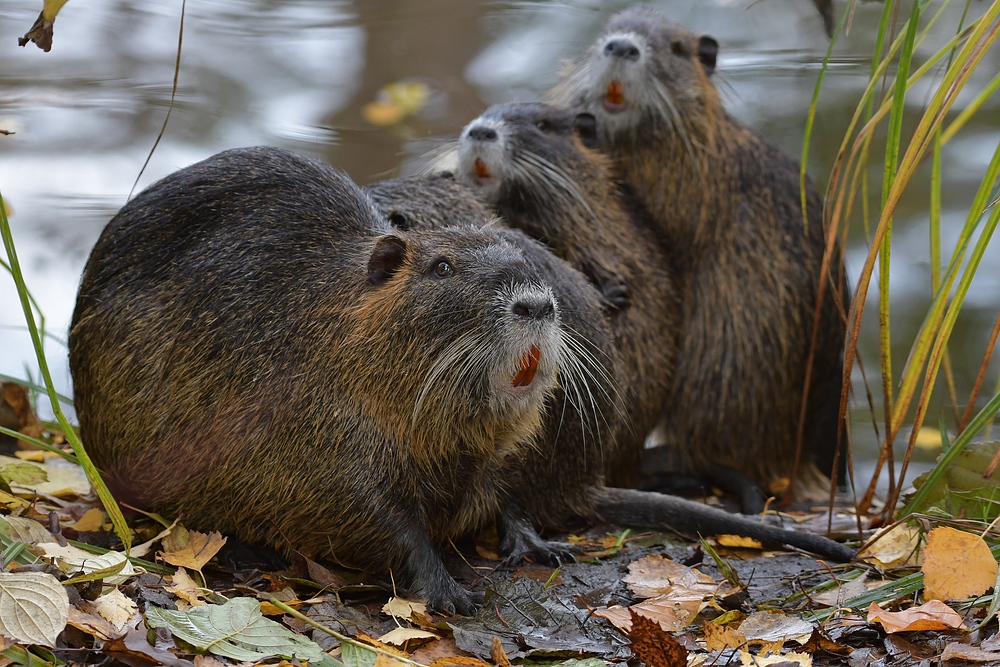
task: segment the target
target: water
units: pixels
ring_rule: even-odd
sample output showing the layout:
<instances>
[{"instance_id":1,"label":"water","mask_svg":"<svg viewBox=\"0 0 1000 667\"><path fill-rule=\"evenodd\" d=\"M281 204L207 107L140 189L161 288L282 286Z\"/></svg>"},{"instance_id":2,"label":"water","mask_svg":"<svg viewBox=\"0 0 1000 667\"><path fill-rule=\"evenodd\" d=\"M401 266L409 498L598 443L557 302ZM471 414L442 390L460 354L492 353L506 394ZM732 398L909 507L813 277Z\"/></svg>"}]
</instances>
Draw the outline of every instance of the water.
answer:
<instances>
[{"instance_id":1,"label":"water","mask_svg":"<svg viewBox=\"0 0 1000 667\"><path fill-rule=\"evenodd\" d=\"M188 4L177 98L165 135L139 182L139 188L185 165L232 146L272 144L326 160L363 184L399 173L431 147L450 137L492 102L538 99L554 80L560 61L587 47L611 12L627 3L590 1L363 0L344 2L207 0ZM45 348L60 392L71 392L64 340L83 263L101 228L127 198L169 107L181 11L179 0L92 0L68 3L57 18L53 51L45 54L33 46L18 48L16 40L33 22L39 7L29 2L0 8L0 127L17 133L0 139L0 188L13 210L11 222L28 285L43 309L51 338ZM689 28L714 35L722 45L717 72L728 110L798 156L807 110L828 41L812 4L804 0L756 2L678 0L653 3ZM838 44L821 101L809 166L816 183L825 184L839 143L865 82L881 3L859 3L852 33ZM892 307L895 369L901 369L929 300L926 197L905 200L896 219L892 269ZM949 249L1000 135L1000 102L990 100L974 123L949 144L945 155L944 248ZM1000 303L995 247L989 251L956 330L952 349L959 397L966 400ZM38 376L11 278L0 272L0 374ZM425 109L392 127L372 126L363 119L362 109L385 84L403 80L424 83L432 93ZM865 413L864 389L855 373L855 440L869 447L860 456L870 458L874 438ZM877 342L873 318L867 317L860 349L871 379L877 383ZM962 7L950 8L919 53L926 56L950 36ZM960 108L1000 67L1000 56L994 48L960 100ZM858 277L868 247L859 226L847 252L849 275ZM911 128L930 93L920 84L908 98ZM929 415L934 424L947 405L940 401ZM918 179L917 194L930 181L925 169ZM994 361L987 379L994 383L1000 364Z\"/></svg>"}]
</instances>

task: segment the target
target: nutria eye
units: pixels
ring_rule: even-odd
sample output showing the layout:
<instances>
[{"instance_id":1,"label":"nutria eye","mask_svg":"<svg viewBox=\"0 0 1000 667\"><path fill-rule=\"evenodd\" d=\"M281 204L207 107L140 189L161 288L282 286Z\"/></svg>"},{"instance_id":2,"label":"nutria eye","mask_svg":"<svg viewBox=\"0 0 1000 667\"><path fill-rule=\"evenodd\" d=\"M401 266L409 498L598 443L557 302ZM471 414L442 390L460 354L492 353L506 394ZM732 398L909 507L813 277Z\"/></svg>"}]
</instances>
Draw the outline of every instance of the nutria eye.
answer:
<instances>
[{"instance_id":1,"label":"nutria eye","mask_svg":"<svg viewBox=\"0 0 1000 667\"><path fill-rule=\"evenodd\" d=\"M683 45L680 41L673 41L671 44L671 51L676 55L680 55L682 56L687 55L686 51Z\"/></svg>"},{"instance_id":2,"label":"nutria eye","mask_svg":"<svg viewBox=\"0 0 1000 667\"><path fill-rule=\"evenodd\" d=\"M434 267L434 274L439 277L442 278L452 277L455 272L451 264L445 260L439 260Z\"/></svg>"},{"instance_id":3,"label":"nutria eye","mask_svg":"<svg viewBox=\"0 0 1000 667\"><path fill-rule=\"evenodd\" d=\"M548 132L550 128L549 123L545 120L541 120L536 122L536 126L540 131L544 132Z\"/></svg>"}]
</instances>

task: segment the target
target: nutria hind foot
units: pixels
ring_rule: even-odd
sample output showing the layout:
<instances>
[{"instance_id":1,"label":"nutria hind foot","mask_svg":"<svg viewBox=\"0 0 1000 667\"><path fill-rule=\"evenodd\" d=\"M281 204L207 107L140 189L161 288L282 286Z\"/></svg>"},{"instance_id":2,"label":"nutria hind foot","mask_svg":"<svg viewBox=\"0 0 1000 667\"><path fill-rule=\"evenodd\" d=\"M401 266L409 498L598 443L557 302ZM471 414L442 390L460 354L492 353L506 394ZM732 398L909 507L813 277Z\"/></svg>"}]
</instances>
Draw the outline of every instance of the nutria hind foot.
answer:
<instances>
[{"instance_id":1,"label":"nutria hind foot","mask_svg":"<svg viewBox=\"0 0 1000 667\"><path fill-rule=\"evenodd\" d=\"M404 574L409 582L408 591L414 595L425 599L428 607L433 610L450 615L459 614L473 617L477 611L477 606L473 595L463 587L449 574L426 532L418 527L402 531L396 536L404 554Z\"/></svg>"},{"instance_id":2,"label":"nutria hind foot","mask_svg":"<svg viewBox=\"0 0 1000 667\"><path fill-rule=\"evenodd\" d=\"M518 504L514 502L506 502L498 517L497 526L499 540L498 549L501 555L505 555L504 565L511 566L519 564L527 559L535 563L556 567L562 564L576 562L575 554L569 545L547 542L539 536L525 513L521 511Z\"/></svg>"},{"instance_id":3,"label":"nutria hind foot","mask_svg":"<svg viewBox=\"0 0 1000 667\"><path fill-rule=\"evenodd\" d=\"M225 566L236 571L254 569L266 572L273 572L288 569L290 565L289 561L277 551L270 546L258 544L247 544L234 537L228 536L226 542L219 550L217 556L220 563Z\"/></svg>"}]
</instances>

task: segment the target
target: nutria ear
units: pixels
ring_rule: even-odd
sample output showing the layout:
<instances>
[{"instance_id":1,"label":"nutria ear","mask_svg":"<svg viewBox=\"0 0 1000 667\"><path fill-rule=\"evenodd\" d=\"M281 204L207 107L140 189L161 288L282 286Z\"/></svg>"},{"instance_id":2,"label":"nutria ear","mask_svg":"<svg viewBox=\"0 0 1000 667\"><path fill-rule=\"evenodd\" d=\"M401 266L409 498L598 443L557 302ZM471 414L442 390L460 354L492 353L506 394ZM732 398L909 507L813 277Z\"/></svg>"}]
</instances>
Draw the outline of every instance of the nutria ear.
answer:
<instances>
[{"instance_id":1,"label":"nutria ear","mask_svg":"<svg viewBox=\"0 0 1000 667\"><path fill-rule=\"evenodd\" d=\"M409 220L405 213L398 211L391 211L387 217L389 223L394 227L405 231L410 229Z\"/></svg>"},{"instance_id":2,"label":"nutria ear","mask_svg":"<svg viewBox=\"0 0 1000 667\"><path fill-rule=\"evenodd\" d=\"M379 237L368 263L368 275L370 283L377 284L383 282L392 276L401 265L404 259L406 250L406 243L402 238L392 235Z\"/></svg>"},{"instance_id":3,"label":"nutria ear","mask_svg":"<svg viewBox=\"0 0 1000 667\"><path fill-rule=\"evenodd\" d=\"M584 145L589 148L594 149L598 148L598 143L595 117L589 113L579 113L574 119L574 129Z\"/></svg>"},{"instance_id":4,"label":"nutria ear","mask_svg":"<svg viewBox=\"0 0 1000 667\"><path fill-rule=\"evenodd\" d=\"M715 39L706 35L699 37L698 55L706 74L711 75L715 69L718 50L718 44Z\"/></svg>"}]
</instances>

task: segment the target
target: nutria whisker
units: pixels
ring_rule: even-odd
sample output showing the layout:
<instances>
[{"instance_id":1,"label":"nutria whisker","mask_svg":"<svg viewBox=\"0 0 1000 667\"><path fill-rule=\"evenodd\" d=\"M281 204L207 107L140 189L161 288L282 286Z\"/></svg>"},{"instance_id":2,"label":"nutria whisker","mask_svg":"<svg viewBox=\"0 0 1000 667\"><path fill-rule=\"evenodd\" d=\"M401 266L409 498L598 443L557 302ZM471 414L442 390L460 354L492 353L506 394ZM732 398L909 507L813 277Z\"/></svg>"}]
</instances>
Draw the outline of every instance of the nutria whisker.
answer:
<instances>
[{"instance_id":1,"label":"nutria whisker","mask_svg":"<svg viewBox=\"0 0 1000 667\"><path fill-rule=\"evenodd\" d=\"M576 184L565 171L536 153L526 149L515 155L515 161L522 161L535 168L532 172L540 178L546 180L555 187L555 191L564 196L568 196L571 201L567 202L571 205L577 204L593 217L595 215L593 209Z\"/></svg>"},{"instance_id":2,"label":"nutria whisker","mask_svg":"<svg viewBox=\"0 0 1000 667\"><path fill-rule=\"evenodd\" d=\"M449 142L425 152L422 157L424 161L416 173L423 175L442 172L453 171L457 162L459 140Z\"/></svg>"},{"instance_id":3,"label":"nutria whisker","mask_svg":"<svg viewBox=\"0 0 1000 667\"><path fill-rule=\"evenodd\" d=\"M462 385L461 380L490 354L490 345L480 331L474 330L461 335L439 354L425 376L415 402L412 415L412 423L416 424L420 412L426 398L440 378L449 371L453 371L454 375L446 385L448 393L453 392ZM445 396L446 402L450 396Z\"/></svg>"}]
</instances>

